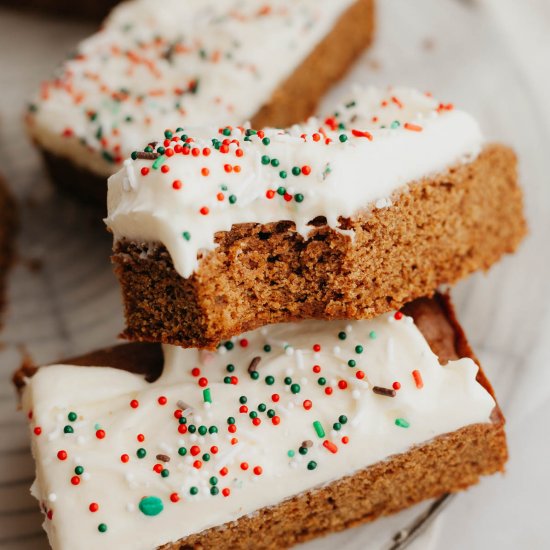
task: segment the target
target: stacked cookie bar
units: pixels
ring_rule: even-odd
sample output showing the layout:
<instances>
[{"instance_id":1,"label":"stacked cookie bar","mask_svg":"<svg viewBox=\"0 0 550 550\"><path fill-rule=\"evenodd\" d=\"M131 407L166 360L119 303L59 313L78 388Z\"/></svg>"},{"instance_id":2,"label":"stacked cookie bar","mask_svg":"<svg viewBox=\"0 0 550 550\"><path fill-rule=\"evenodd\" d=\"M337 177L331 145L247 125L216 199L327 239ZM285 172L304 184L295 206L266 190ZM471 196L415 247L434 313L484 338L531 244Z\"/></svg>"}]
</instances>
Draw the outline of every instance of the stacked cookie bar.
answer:
<instances>
[{"instance_id":1,"label":"stacked cookie bar","mask_svg":"<svg viewBox=\"0 0 550 550\"><path fill-rule=\"evenodd\" d=\"M157 59L169 36L174 55L188 55L210 64L215 51L175 33L166 13L143 0L118 8L100 33L84 44L74 62L31 109L29 126L59 182L67 174L86 173L89 195L105 195L101 177L117 170L109 179L107 226L114 236L113 259L122 290L128 343L47 366L23 365L14 378L29 420L37 473L33 491L46 516L44 525L53 548L283 548L396 512L421 501L470 487L482 476L503 471L507 456L504 419L491 388L457 321L449 297L437 289L490 266L518 246L526 232L514 153L505 146L485 142L476 119L452 105L408 88L357 88L327 114L292 126L287 123L308 118L321 92L347 65L341 58L308 93L297 93L313 79L305 68L330 41L335 28L372 9L371 2L297 2L273 2L268 12L244 0L221 20L219 1L204 12L189 1L190 35L199 28L206 36L252 27L254 39L265 38L264 54L309 35L313 22L323 22L275 82L226 83L233 110L224 96L212 114L206 106L224 86L209 87L222 73L211 67L184 94L174 112L170 78L181 77L180 61L146 63L145 50ZM95 96L90 83L112 71L132 84L119 98ZM156 80L136 73L158 70L159 101L136 92L135 84ZM50 122L58 104L65 104L74 124ZM277 41L264 34L263 17L273 17ZM238 46L226 62L244 69ZM349 61L368 39L364 38L342 56ZM125 110L140 97L140 109L129 116ZM161 22L167 33L150 41Z\"/></svg>"}]
</instances>

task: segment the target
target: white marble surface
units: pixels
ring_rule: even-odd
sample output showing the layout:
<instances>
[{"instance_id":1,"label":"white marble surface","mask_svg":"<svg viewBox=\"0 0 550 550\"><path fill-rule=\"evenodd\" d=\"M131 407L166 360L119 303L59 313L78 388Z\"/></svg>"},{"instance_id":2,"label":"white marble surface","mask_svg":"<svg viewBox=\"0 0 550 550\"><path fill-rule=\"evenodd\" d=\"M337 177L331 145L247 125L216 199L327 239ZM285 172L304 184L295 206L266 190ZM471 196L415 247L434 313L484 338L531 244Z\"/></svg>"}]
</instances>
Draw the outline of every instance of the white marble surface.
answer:
<instances>
[{"instance_id":1,"label":"white marble surface","mask_svg":"<svg viewBox=\"0 0 550 550\"><path fill-rule=\"evenodd\" d=\"M493 477L452 500L430 528L416 543L417 549L549 549L550 537L546 532L547 494L550 489L550 440L550 296L550 183L545 163L550 145L550 32L550 2L546 0L379 0L381 17L378 41L374 49L362 58L347 81L406 84L433 91L437 95L464 106L479 117L489 137L510 143L518 150L531 234L515 257L507 258L486 275L477 275L457 286L454 293L461 320L494 385L507 419L511 459L505 476ZM8 380L25 349L41 362L83 352L112 342L122 325L118 290L108 262L109 238L96 228L90 214L52 193L34 151L28 150L21 128L21 115L27 96L91 27L0 11L0 168L23 203L23 227L19 241L22 259L11 274L6 325L0 336L0 547L21 550L46 548L36 504L27 492L33 473L24 420L15 411L15 399ZM309 544L308 548L389 548L392 535L423 510L424 506L394 517ZM42 261L39 272L28 268L31 260ZM330 96L342 93L344 82Z\"/></svg>"}]
</instances>

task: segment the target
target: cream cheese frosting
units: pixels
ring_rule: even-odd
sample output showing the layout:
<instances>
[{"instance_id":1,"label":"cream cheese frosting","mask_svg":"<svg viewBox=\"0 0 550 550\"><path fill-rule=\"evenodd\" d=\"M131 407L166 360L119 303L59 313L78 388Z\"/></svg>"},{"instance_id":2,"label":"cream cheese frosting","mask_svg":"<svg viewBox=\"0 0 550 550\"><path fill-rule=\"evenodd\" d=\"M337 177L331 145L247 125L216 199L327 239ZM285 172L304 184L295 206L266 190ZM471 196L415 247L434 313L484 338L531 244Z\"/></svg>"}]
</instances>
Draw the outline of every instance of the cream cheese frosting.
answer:
<instances>
[{"instance_id":1,"label":"cream cheese frosting","mask_svg":"<svg viewBox=\"0 0 550 550\"><path fill-rule=\"evenodd\" d=\"M149 549L234 520L336 480L467 425L489 422L495 401L476 380L477 365L467 357L441 365L411 318L398 314L360 321L315 321L270 326L223 343L215 353L166 346L163 376L149 384L141 376L110 368L59 365L42 368L29 380L23 395L23 406L30 419L32 446L38 471L33 491L46 513L45 526L53 549Z\"/></svg>"},{"instance_id":2,"label":"cream cheese frosting","mask_svg":"<svg viewBox=\"0 0 550 550\"><path fill-rule=\"evenodd\" d=\"M340 217L349 217L369 208L391 206L392 195L405 189L407 184L444 170L455 164L471 161L480 153L483 141L479 125L471 115L436 100L429 95L407 88L356 88L348 99L323 119L313 119L285 130L267 129L258 131L236 127L167 130L163 139L126 160L124 168L110 178L108 185L108 217L106 221L116 241L120 239L162 244L167 248L180 275L190 277L198 268L198 253L215 249L215 234L240 223L266 223L285 220L294 222L298 232L307 237L310 228L307 224L318 216L325 216L330 227L338 228Z\"/></svg>"},{"instance_id":3,"label":"cream cheese frosting","mask_svg":"<svg viewBox=\"0 0 550 550\"><path fill-rule=\"evenodd\" d=\"M116 171L133 150L141 147L177 121L189 125L228 123L242 123L251 118L326 36L343 13L356 0L272 0L268 3L249 0L133 0L119 4L99 31L79 45L73 57L65 62L54 79L44 83L29 109L28 126L32 136L45 150L70 159L78 165L105 177Z\"/></svg>"}]
</instances>

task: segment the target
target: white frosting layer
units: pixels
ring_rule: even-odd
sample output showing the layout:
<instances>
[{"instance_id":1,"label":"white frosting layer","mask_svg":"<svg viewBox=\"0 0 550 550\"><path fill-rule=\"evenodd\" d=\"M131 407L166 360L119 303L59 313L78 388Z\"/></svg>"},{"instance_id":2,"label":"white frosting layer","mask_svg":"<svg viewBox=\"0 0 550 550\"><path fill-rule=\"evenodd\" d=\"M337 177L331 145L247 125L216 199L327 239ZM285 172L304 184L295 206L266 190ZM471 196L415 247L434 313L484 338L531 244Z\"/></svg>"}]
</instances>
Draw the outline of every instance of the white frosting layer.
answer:
<instances>
[{"instance_id":1,"label":"white frosting layer","mask_svg":"<svg viewBox=\"0 0 550 550\"><path fill-rule=\"evenodd\" d=\"M267 4L252 0L134 0L123 3L114 10L100 31L80 44L74 57L64 63L57 78L43 84L29 111L29 126L32 137L46 150L65 157L99 175L108 176L118 169L129 154L177 123L189 125L228 123L242 123L249 119L267 102L278 87L304 60L330 31L339 17L356 0L272 0Z\"/></svg>"},{"instance_id":2,"label":"white frosting layer","mask_svg":"<svg viewBox=\"0 0 550 550\"><path fill-rule=\"evenodd\" d=\"M182 140L158 142L162 153L167 146L172 157L163 156L155 163L151 160L127 160L125 168L109 179L107 224L116 238L163 243L171 254L176 270L184 277L189 277L197 268L199 251L213 249L215 232L229 231L234 224L250 222L265 223L283 220L293 221L301 234L308 236L308 222L318 216L326 216L330 227L337 227L339 216L348 217L368 208L389 206L391 196L409 183L447 168L452 165L472 160L480 151L483 141L478 124L469 114L439 103L429 96L410 89L379 90L370 88L355 90L348 102L337 107L337 116L331 116L323 122L313 119L303 126L295 126L285 131L267 128L263 139L255 135L247 138L243 129L236 128L227 136L217 130L198 129L176 132L175 136L193 137L194 141L188 144L198 155L194 156L182 148ZM227 140L229 150L212 148L212 139ZM281 196L275 192L283 189L285 194Z\"/></svg>"},{"instance_id":3,"label":"white frosting layer","mask_svg":"<svg viewBox=\"0 0 550 550\"><path fill-rule=\"evenodd\" d=\"M215 353L172 347L165 347L165 371L160 379L150 385L139 376L113 369L60 365L43 368L29 381L22 398L25 412L32 411L31 438L38 473L33 492L51 518L44 521L53 549L148 549L233 520L348 475L433 438L471 424L488 422L496 402L475 380L478 367L469 357L441 366L410 317L398 320L389 314L373 320L346 322L309 321L260 329L223 345ZM142 497L158 497L164 510L156 516L146 516L139 508ZM394 398L374 393L375 385L390 390L397 381L401 385ZM262 358L256 367L257 381L247 370L255 357ZM199 435L200 426L216 426L219 433ZM182 410L187 423L183 430L173 412ZM166 478L152 469L156 463L170 472ZM141 447L148 452L143 459L135 455ZM205 403L204 389L210 391L211 403ZM58 458L59 450L68 453L65 461ZM96 513L89 510L91 502L99 505ZM159 454L169 457L169 463L155 457ZM169 496L175 493L180 499L174 503ZM106 532L99 532L98 525L106 524ZM299 453L304 441L307 454ZM234 419L234 428L230 428L228 417ZM198 488L198 494L191 495L191 487ZM220 493L210 494L214 486Z\"/></svg>"}]
</instances>

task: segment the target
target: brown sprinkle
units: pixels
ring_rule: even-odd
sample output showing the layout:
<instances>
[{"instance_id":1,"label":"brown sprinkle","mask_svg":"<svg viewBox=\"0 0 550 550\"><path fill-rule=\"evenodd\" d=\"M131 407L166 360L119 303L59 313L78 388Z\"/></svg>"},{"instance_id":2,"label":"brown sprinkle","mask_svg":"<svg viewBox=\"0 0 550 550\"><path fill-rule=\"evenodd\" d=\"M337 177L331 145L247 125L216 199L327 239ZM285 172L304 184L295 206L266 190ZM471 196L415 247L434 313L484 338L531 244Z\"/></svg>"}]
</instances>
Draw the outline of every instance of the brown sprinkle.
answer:
<instances>
[{"instance_id":1,"label":"brown sprinkle","mask_svg":"<svg viewBox=\"0 0 550 550\"><path fill-rule=\"evenodd\" d=\"M157 152L138 152L136 156L137 159L144 160L152 160L156 159L161 155Z\"/></svg>"},{"instance_id":2,"label":"brown sprinkle","mask_svg":"<svg viewBox=\"0 0 550 550\"><path fill-rule=\"evenodd\" d=\"M310 440L306 440L302 442L301 447L308 448L312 447L313 446L313 442Z\"/></svg>"},{"instance_id":3,"label":"brown sprinkle","mask_svg":"<svg viewBox=\"0 0 550 550\"><path fill-rule=\"evenodd\" d=\"M253 358L248 368L248 372L250 373L256 371L257 369L257 367L261 360L261 357L257 356Z\"/></svg>"},{"instance_id":4,"label":"brown sprinkle","mask_svg":"<svg viewBox=\"0 0 550 550\"><path fill-rule=\"evenodd\" d=\"M164 462L168 462L170 461L170 457L166 455L162 454L157 454L156 457L157 460Z\"/></svg>"},{"instance_id":5,"label":"brown sprinkle","mask_svg":"<svg viewBox=\"0 0 550 550\"><path fill-rule=\"evenodd\" d=\"M388 397L395 397L397 392L393 389L376 386L372 387L372 391L376 394Z\"/></svg>"}]
</instances>

